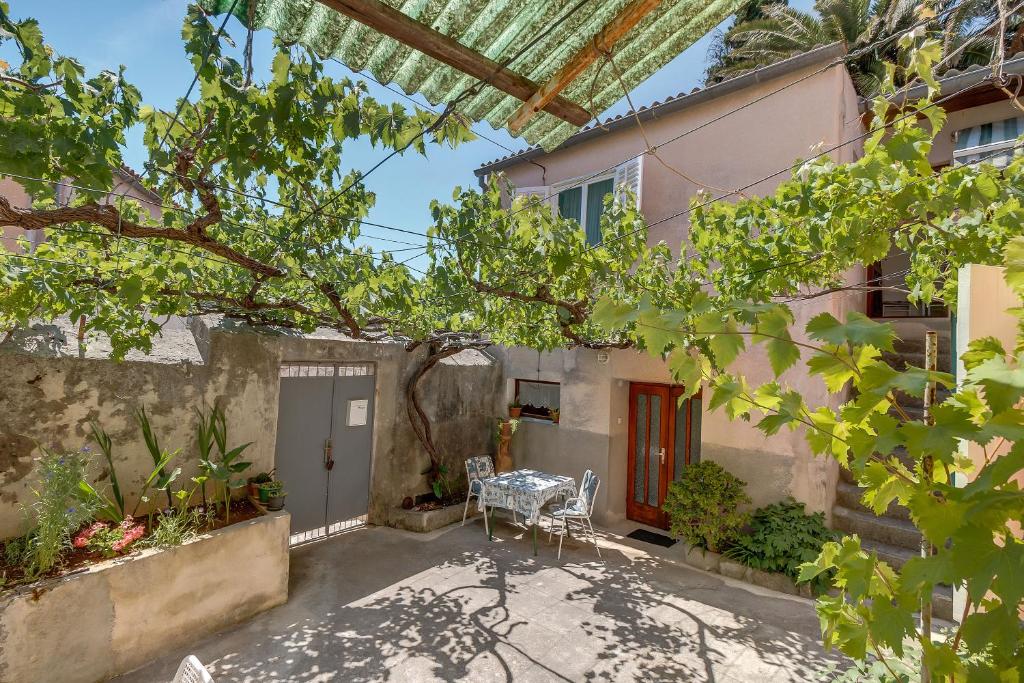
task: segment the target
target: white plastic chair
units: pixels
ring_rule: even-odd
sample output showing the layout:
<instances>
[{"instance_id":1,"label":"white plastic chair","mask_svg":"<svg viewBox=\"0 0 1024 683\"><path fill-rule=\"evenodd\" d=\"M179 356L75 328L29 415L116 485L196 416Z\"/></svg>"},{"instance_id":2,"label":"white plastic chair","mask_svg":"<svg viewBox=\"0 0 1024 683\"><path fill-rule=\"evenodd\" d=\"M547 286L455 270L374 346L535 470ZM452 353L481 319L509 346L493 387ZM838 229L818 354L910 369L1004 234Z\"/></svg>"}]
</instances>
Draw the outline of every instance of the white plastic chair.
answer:
<instances>
[{"instance_id":1,"label":"white plastic chair","mask_svg":"<svg viewBox=\"0 0 1024 683\"><path fill-rule=\"evenodd\" d=\"M468 507L470 500L473 496L480 497L483 492L483 485L480 480L484 478L493 477L495 473L494 465L491 457L485 455L468 458L465 462L468 484L468 489L463 518L462 525L464 525L468 514Z\"/></svg>"},{"instance_id":2,"label":"white plastic chair","mask_svg":"<svg viewBox=\"0 0 1024 683\"><path fill-rule=\"evenodd\" d=\"M560 536L559 540L558 559L560 558L563 540L568 530L568 525L572 522L576 522L584 532L588 533L595 546L600 559L600 551L590 517L592 515L600 480L589 468L583 475L579 496L567 500L563 506L550 512L551 522L549 529L549 544L557 523Z\"/></svg>"},{"instance_id":3,"label":"white plastic chair","mask_svg":"<svg viewBox=\"0 0 1024 683\"><path fill-rule=\"evenodd\" d=\"M215 681L200 661L193 655L189 655L182 660L177 671L172 683L215 683Z\"/></svg>"}]
</instances>

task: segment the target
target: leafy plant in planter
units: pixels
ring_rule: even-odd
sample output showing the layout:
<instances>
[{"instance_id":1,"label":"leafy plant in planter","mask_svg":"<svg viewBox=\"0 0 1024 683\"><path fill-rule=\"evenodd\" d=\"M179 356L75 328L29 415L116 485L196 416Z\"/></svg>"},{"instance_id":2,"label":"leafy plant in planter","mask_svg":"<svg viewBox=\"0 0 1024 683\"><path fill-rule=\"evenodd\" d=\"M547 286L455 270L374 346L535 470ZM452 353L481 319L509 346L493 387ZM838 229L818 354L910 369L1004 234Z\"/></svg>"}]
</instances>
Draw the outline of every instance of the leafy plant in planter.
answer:
<instances>
[{"instance_id":1,"label":"leafy plant in planter","mask_svg":"<svg viewBox=\"0 0 1024 683\"><path fill-rule=\"evenodd\" d=\"M120 523L115 525L108 522L98 521L78 533L74 538L72 543L75 548L86 548L92 551L101 553L105 557L113 557L128 550L131 546L145 534L145 526L135 522L131 516L126 516Z\"/></svg>"},{"instance_id":2,"label":"leafy plant in planter","mask_svg":"<svg viewBox=\"0 0 1024 683\"><path fill-rule=\"evenodd\" d=\"M77 452L61 453L40 447L43 454L38 463L39 483L37 488L32 488L35 499L27 512L36 519L36 526L25 538L24 544L19 544L22 554L22 562L26 575L34 576L47 572L59 563L62 553L70 547L72 534L83 524L93 518L94 511L91 501L80 499L78 484L84 479L87 462L85 454Z\"/></svg>"},{"instance_id":3,"label":"leafy plant in planter","mask_svg":"<svg viewBox=\"0 0 1024 683\"><path fill-rule=\"evenodd\" d=\"M509 403L508 408L510 418L514 419L519 418L522 412L522 406L520 402L518 397L515 397L512 402Z\"/></svg>"},{"instance_id":4,"label":"leafy plant in planter","mask_svg":"<svg viewBox=\"0 0 1024 683\"><path fill-rule=\"evenodd\" d=\"M136 515L141 504L148 501L147 494L150 489L163 490L167 492L169 501L173 507L173 499L169 488L181 472L181 468L175 468L168 473L167 467L179 452L160 452L159 457L154 459L154 468L145 480L134 509L129 515L114 465L111 438L96 421L90 423L93 437L105 458L109 475L110 493L109 497L98 490L83 476L77 486L80 499L89 502L98 518L120 525L127 517ZM160 449L143 409L138 414L144 437L151 454L153 448Z\"/></svg>"},{"instance_id":5,"label":"leafy plant in planter","mask_svg":"<svg viewBox=\"0 0 1024 683\"><path fill-rule=\"evenodd\" d=\"M165 548L181 545L198 535L199 531L208 526L213 521L211 511L207 509L190 508L173 511L167 514L160 513L150 535L141 542L147 547Z\"/></svg>"},{"instance_id":6,"label":"leafy plant in planter","mask_svg":"<svg viewBox=\"0 0 1024 683\"><path fill-rule=\"evenodd\" d=\"M226 420L223 410L215 404L208 415L199 409L195 410L198 420L198 433L197 437L200 457L200 466L206 476L214 482L219 491L217 492L224 505L226 522L230 522L230 507L231 489L242 486L245 481L237 476L250 467L252 462L238 460L239 456L252 442L246 443L228 450ZM214 446L216 446L218 458L213 457Z\"/></svg>"},{"instance_id":7,"label":"leafy plant in planter","mask_svg":"<svg viewBox=\"0 0 1024 683\"><path fill-rule=\"evenodd\" d=\"M725 555L755 569L771 572L782 572L795 581L799 579L801 564L815 560L825 543L836 540L837 535L826 527L822 513L807 514L803 503L790 499L760 508L753 513L749 532L738 536L732 546L725 551ZM812 579L812 587L819 593L831 585L830 574L824 573Z\"/></svg>"},{"instance_id":8,"label":"leafy plant in planter","mask_svg":"<svg viewBox=\"0 0 1024 683\"><path fill-rule=\"evenodd\" d=\"M452 484L452 479L450 475L450 470L447 465L441 464L438 468L437 474L431 483L431 487L434 494L438 501L441 502L451 498L453 489Z\"/></svg>"},{"instance_id":9,"label":"leafy plant in planter","mask_svg":"<svg viewBox=\"0 0 1024 683\"><path fill-rule=\"evenodd\" d=\"M520 419L513 419L505 420L500 418L496 420L495 439L496 443L500 444L504 436L505 425L508 425L508 437L510 440L517 430L520 423Z\"/></svg>"},{"instance_id":10,"label":"leafy plant in planter","mask_svg":"<svg viewBox=\"0 0 1024 683\"><path fill-rule=\"evenodd\" d=\"M160 447L158 440L143 406L136 411L136 418L140 425L146 446L154 465L156 476L149 477L156 483L155 489L165 491L169 508L173 508L174 504L170 484L180 472L180 467L168 475L165 468L174 455L170 455Z\"/></svg>"},{"instance_id":11,"label":"leafy plant in planter","mask_svg":"<svg viewBox=\"0 0 1024 683\"><path fill-rule=\"evenodd\" d=\"M749 519L749 514L739 510L739 506L751 502L744 490L746 484L713 461L702 461L686 467L680 479L670 484L663 507L670 517L670 532L690 544L718 553L737 537L739 531Z\"/></svg>"}]
</instances>

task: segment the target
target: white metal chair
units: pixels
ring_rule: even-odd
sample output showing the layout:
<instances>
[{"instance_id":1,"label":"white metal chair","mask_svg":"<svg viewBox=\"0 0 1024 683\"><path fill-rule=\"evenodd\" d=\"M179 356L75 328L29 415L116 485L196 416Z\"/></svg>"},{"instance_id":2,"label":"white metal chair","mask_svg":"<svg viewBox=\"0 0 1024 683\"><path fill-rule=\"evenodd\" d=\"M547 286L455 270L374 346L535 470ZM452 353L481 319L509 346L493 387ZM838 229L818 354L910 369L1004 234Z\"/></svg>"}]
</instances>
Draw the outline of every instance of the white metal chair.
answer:
<instances>
[{"instance_id":1,"label":"white metal chair","mask_svg":"<svg viewBox=\"0 0 1024 683\"><path fill-rule=\"evenodd\" d=\"M588 533L595 546L599 558L600 552L595 533L590 519L592 515L600 480L589 468L584 474L580 487L579 496L568 499L563 506L550 512L551 522L549 529L549 544L557 523L560 536L558 554L559 560L563 541L567 533L571 522L576 522L584 532Z\"/></svg>"},{"instance_id":2,"label":"white metal chair","mask_svg":"<svg viewBox=\"0 0 1024 683\"><path fill-rule=\"evenodd\" d=\"M478 498L483 494L483 483L479 480L490 477L495 476L495 470L493 462L490 456L485 455L468 458L465 462L468 484L468 489L463 518L462 525L464 525L468 514L468 507L471 498L475 496Z\"/></svg>"},{"instance_id":3,"label":"white metal chair","mask_svg":"<svg viewBox=\"0 0 1024 683\"><path fill-rule=\"evenodd\" d=\"M215 683L215 681L197 657L193 655L189 655L182 660L177 671L172 683Z\"/></svg>"}]
</instances>

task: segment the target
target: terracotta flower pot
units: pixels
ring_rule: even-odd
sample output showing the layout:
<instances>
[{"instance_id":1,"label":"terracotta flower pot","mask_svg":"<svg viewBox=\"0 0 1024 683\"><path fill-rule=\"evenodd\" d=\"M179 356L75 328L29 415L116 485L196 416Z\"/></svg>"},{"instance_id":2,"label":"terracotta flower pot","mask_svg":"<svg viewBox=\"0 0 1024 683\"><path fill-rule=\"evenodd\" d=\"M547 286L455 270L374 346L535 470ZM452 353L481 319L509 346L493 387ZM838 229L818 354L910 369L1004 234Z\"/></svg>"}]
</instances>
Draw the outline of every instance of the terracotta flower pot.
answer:
<instances>
[{"instance_id":1,"label":"terracotta flower pot","mask_svg":"<svg viewBox=\"0 0 1024 683\"><path fill-rule=\"evenodd\" d=\"M509 414L510 418L514 419L518 419L521 415L522 411L522 407L513 407L509 406Z\"/></svg>"}]
</instances>

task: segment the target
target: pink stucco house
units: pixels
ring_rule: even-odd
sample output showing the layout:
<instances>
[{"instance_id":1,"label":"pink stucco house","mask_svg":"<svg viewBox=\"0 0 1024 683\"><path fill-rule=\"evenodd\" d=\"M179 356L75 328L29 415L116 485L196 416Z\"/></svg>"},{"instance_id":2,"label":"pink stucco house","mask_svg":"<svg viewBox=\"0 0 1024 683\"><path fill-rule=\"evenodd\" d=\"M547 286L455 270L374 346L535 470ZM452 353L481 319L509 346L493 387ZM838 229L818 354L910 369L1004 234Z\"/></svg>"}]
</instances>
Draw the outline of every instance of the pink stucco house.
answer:
<instances>
[{"instance_id":1,"label":"pink stucco house","mask_svg":"<svg viewBox=\"0 0 1024 683\"><path fill-rule=\"evenodd\" d=\"M513 445L518 465L577 476L588 467L604 479L595 513L604 524L637 523L666 528L667 520L660 509L668 483L697 458L715 460L744 480L756 506L792 495L811 510L824 512L833 527L858 534L885 559L900 564L915 553L920 537L904 515L875 516L860 505L860 488L830 460L812 456L801 432L782 432L768 439L746 422L731 422L720 412L709 412L699 397L677 409L668 369L664 362L633 351L600 352L582 349L541 354L527 349L508 349L504 356L507 398L560 409L559 423L530 418L521 424ZM677 256L689 230L684 211L699 188L648 153L643 133L666 163L709 188L742 189L749 194L767 193L788 177L793 162L825 148L838 163L853 160L861 153L863 135L871 123L843 65L844 48L833 44L704 89L678 95L584 129L549 154L535 148L490 162L476 171L481 183L498 173L512 192L550 196L552 210L579 221L590 242L599 241L600 198L623 181L633 189L651 229L649 242L665 241ZM939 134L931 156L935 168L985 159L1005 164L1024 128L1024 120L1005 95L985 79L991 72L980 67L963 73L949 72L941 82L948 122ZM894 321L904 341L901 360L920 363L920 340L926 327L940 330L940 369L950 368L950 316L942 301L925 308L908 304L905 293L889 290L872 292L847 291L795 304L798 327L823 310L841 318L851 309ZM900 285L905 257L895 252L881 263L865 264L847 275L851 283L879 277L888 285ZM799 388L812 406L830 401L821 383L794 368L785 380ZM766 359L759 350L740 357L737 367L755 382L766 379ZM1006 74L1024 75L1024 55L1005 63ZM951 615L948 590L936 608Z\"/></svg>"},{"instance_id":2,"label":"pink stucco house","mask_svg":"<svg viewBox=\"0 0 1024 683\"><path fill-rule=\"evenodd\" d=\"M857 95L842 62L844 48L836 43L713 86L678 95L583 130L550 154L536 148L492 162L476 170L481 181L498 172L515 192L552 195L552 209L580 221L590 241L596 243L601 197L622 181L630 185L651 228L649 242L665 241L677 255L689 229L684 211L699 188L676 170L710 188L744 189L748 195L769 192L789 175L788 167L819 143L829 148L858 135L862 127ZM815 510L830 511L839 473L834 463L813 456L799 433L782 433L768 440L749 424L729 422L721 412L708 412L700 397L677 408L666 363L631 350L600 352L583 349L541 354L528 349L509 349L505 355L508 396L518 391L521 402L558 401L560 423L526 420L514 440L518 465L575 475L590 467L604 479L595 514L606 525L627 519L667 529L667 519L661 509L667 486L690 461L713 459L746 481L757 506L791 494ZM802 323L825 309L841 317L846 310L863 308L863 299L836 294L811 301L794 310ZM740 358L741 369L755 380L767 378L765 357L756 349ZM825 389L802 373L791 371L790 382L800 385L811 402L828 400ZM853 160L860 150L856 142L837 149L832 155L839 162ZM661 159L645 154L645 134Z\"/></svg>"}]
</instances>

